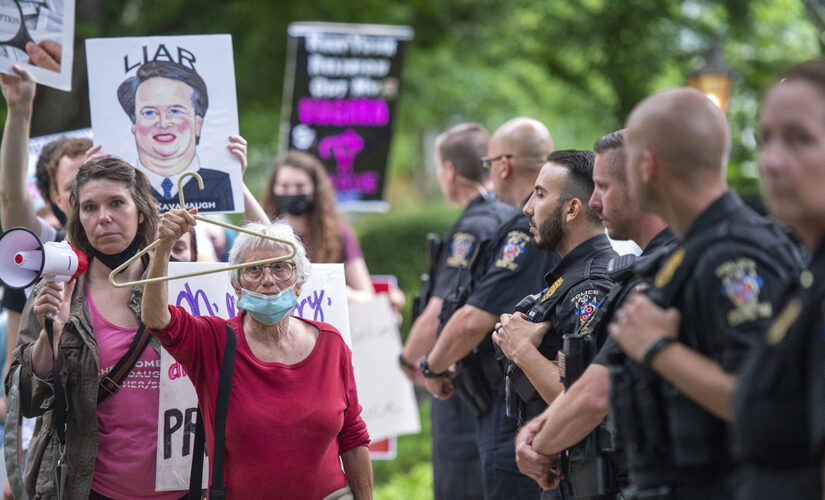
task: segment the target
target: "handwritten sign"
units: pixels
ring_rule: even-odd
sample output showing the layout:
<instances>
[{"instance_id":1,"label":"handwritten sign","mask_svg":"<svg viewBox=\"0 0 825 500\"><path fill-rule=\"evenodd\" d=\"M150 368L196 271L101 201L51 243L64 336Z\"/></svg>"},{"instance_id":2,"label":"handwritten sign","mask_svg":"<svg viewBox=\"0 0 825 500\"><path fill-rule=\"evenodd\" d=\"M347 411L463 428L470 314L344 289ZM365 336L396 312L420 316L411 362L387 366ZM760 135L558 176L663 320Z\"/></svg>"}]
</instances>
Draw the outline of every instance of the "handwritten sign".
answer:
<instances>
[{"instance_id":1,"label":"handwritten sign","mask_svg":"<svg viewBox=\"0 0 825 500\"><path fill-rule=\"evenodd\" d=\"M288 28L288 57L284 101L292 103L283 119L281 144L318 156L327 168L343 208L366 211L386 210L387 204L383 201L387 159L391 140L393 111L399 95L401 69L405 47L414 34L409 27L302 22L290 24Z\"/></svg>"},{"instance_id":2,"label":"handwritten sign","mask_svg":"<svg viewBox=\"0 0 825 500\"><path fill-rule=\"evenodd\" d=\"M363 408L362 417L365 421L372 440L377 441L388 437L420 432L420 422L413 387L400 370L396 361L397 353L401 351L401 340L395 317L386 294L380 294L368 302L350 303L349 309L352 332L352 345L354 364L354 373L360 402Z\"/></svg>"},{"instance_id":3,"label":"handwritten sign","mask_svg":"<svg viewBox=\"0 0 825 500\"><path fill-rule=\"evenodd\" d=\"M156 491L174 491L188 488L197 408L197 396L189 378L181 366L162 348L161 353L161 369L156 486ZM293 310L291 314L305 318L330 323L338 329L348 345L352 346L343 264L313 264L309 279L303 286L298 305ZM194 315L213 315L226 319L237 315L236 296L227 272L169 281L169 304L182 306ZM174 275L226 267L227 263L169 263L169 274ZM208 479L208 462L204 460L204 488Z\"/></svg>"}]
</instances>

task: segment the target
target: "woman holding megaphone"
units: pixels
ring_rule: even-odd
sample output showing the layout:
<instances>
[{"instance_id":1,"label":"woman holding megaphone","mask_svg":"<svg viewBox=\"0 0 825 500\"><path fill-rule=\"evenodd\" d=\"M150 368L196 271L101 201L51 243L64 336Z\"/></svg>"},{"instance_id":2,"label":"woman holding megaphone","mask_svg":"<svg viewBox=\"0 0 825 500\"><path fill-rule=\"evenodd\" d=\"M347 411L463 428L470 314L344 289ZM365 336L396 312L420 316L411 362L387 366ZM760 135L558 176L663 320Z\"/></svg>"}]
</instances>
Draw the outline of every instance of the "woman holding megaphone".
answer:
<instances>
[{"instance_id":1,"label":"woman holding megaphone","mask_svg":"<svg viewBox=\"0 0 825 500\"><path fill-rule=\"evenodd\" d=\"M150 243L157 233L158 217L147 178L123 160L104 158L84 163L74 180L71 195L71 212L67 226L69 242L89 257L88 273L66 284L43 282L33 292L23 311L19 336L11 373L21 366L19 387L21 414L39 419L29 448L24 479L29 497L81 499L132 498L176 499L185 495L184 491L155 493L155 474L159 379L159 345L139 322L143 287L115 288L107 281L110 272ZM123 272L128 280L136 280L146 273L148 260L136 260ZM46 330L53 322L53 351ZM61 393L65 395L65 414L61 408ZM55 359L59 377L52 376ZM58 424L65 420L65 434Z\"/></svg>"}]
</instances>

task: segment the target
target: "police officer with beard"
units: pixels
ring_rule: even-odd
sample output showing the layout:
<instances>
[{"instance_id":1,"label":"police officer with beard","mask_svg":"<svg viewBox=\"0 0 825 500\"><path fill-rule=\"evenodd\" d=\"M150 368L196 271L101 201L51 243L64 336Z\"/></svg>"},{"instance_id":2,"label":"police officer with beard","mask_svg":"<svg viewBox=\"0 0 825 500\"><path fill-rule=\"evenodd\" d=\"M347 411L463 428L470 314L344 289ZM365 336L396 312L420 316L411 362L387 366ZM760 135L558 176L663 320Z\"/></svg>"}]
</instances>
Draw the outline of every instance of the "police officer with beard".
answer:
<instances>
[{"instance_id":1,"label":"police officer with beard","mask_svg":"<svg viewBox=\"0 0 825 500\"><path fill-rule=\"evenodd\" d=\"M628 297L608 329L624 354L610 358L612 406L627 455L630 485L623 494L629 499L732 499L736 485L735 464L727 448L729 437L724 419L729 415L731 397L736 385L732 374L739 370L748 350L760 341L783 298L784 284L797 274L795 251L782 233L746 206L736 194L726 188L725 169L731 138L724 114L701 93L691 89L674 89L654 94L638 104L629 117L626 139L629 185L640 209L660 215L681 242L656 268L648 291Z\"/></svg>"},{"instance_id":2,"label":"police officer with beard","mask_svg":"<svg viewBox=\"0 0 825 500\"><path fill-rule=\"evenodd\" d=\"M487 189L488 173L482 166L481 159L487 152L489 135L482 125L475 123L467 123L450 127L435 139L435 159L438 180L444 199L460 204L465 210L442 241L436 242L429 252L434 263L427 281L423 284L421 294L414 303L413 324L399 360L402 370L414 384L424 385L417 361L431 350L437 339L437 333L455 312L458 300L468 290L471 274L470 267L491 238L499 224L514 213L514 208L498 201L494 193ZM483 485L480 459L475 443L474 423L475 417L459 398L443 400L433 397L430 414L431 422L434 500L469 500L483 498Z\"/></svg>"},{"instance_id":3,"label":"police officer with beard","mask_svg":"<svg viewBox=\"0 0 825 500\"><path fill-rule=\"evenodd\" d=\"M607 364L607 354L618 348L606 335L607 326L617 307L641 280L633 274L633 266L655 261L659 252L676 240L658 215L642 213L629 192L626 171L626 152L624 146L624 130L618 130L598 139L593 146L596 154L593 176L595 186L589 204L598 214L609 236L616 240L633 240L643 251L639 260L632 255L622 256L611 262L609 275L616 282L597 310L579 330L576 339L586 347L603 345L596 355L591 349L579 349L581 375L567 377L572 384L542 414L520 430L516 443L518 464L521 471L531 476L546 489L557 488L559 476L551 471L557 454L567 453L565 476L578 500L613 499L625 485L626 471L612 419L608 419L610 379Z\"/></svg>"},{"instance_id":4,"label":"police officer with beard","mask_svg":"<svg viewBox=\"0 0 825 500\"><path fill-rule=\"evenodd\" d=\"M546 289L524 300L515 313L501 315L501 324L492 337L510 362L507 368L507 399L511 416L517 413L521 423L535 417L563 391L565 358L560 354L561 373L553 364L554 359L570 339L600 306L612 284L607 275L608 263L617 256L603 230L598 214L587 204L594 190L593 173L594 155L591 151L563 150L550 154L537 179L533 194L523 211L529 218L537 247L555 251L563 258L545 277ZM545 492L541 498L572 498L566 487L553 492Z\"/></svg>"}]
</instances>

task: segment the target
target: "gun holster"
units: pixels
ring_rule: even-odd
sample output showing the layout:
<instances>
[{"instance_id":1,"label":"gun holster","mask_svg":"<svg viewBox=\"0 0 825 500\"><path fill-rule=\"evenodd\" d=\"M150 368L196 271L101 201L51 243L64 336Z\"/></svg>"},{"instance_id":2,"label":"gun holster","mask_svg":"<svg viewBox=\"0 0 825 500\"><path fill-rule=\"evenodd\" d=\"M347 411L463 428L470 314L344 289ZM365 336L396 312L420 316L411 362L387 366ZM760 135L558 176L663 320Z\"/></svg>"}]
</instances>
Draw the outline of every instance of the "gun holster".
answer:
<instances>
[{"instance_id":1,"label":"gun holster","mask_svg":"<svg viewBox=\"0 0 825 500\"><path fill-rule=\"evenodd\" d=\"M481 417L489 413L499 392L500 387L503 381L503 372L500 363L494 359L492 353L471 353L457 364L456 374L451 378L455 391L464 402L477 417Z\"/></svg>"}]
</instances>

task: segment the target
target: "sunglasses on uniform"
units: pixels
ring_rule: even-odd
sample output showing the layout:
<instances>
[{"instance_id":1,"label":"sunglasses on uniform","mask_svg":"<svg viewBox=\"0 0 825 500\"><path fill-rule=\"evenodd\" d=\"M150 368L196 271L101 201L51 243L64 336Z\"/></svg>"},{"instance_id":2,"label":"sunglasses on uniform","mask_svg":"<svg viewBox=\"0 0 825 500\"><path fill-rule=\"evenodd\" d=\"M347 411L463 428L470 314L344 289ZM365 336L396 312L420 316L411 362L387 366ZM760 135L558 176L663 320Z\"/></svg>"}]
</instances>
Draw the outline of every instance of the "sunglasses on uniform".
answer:
<instances>
[{"instance_id":1,"label":"sunglasses on uniform","mask_svg":"<svg viewBox=\"0 0 825 500\"><path fill-rule=\"evenodd\" d=\"M268 265L256 265L242 268L242 274L245 279L250 282L259 282L263 277L266 269L268 269L275 280L283 282L291 279L294 273L295 265L290 262L278 262Z\"/></svg>"},{"instance_id":2,"label":"sunglasses on uniform","mask_svg":"<svg viewBox=\"0 0 825 500\"><path fill-rule=\"evenodd\" d=\"M503 154L492 158L484 156L481 159L482 166L489 171L491 168L493 163L500 160L505 158L509 159L515 156L511 154Z\"/></svg>"}]
</instances>

